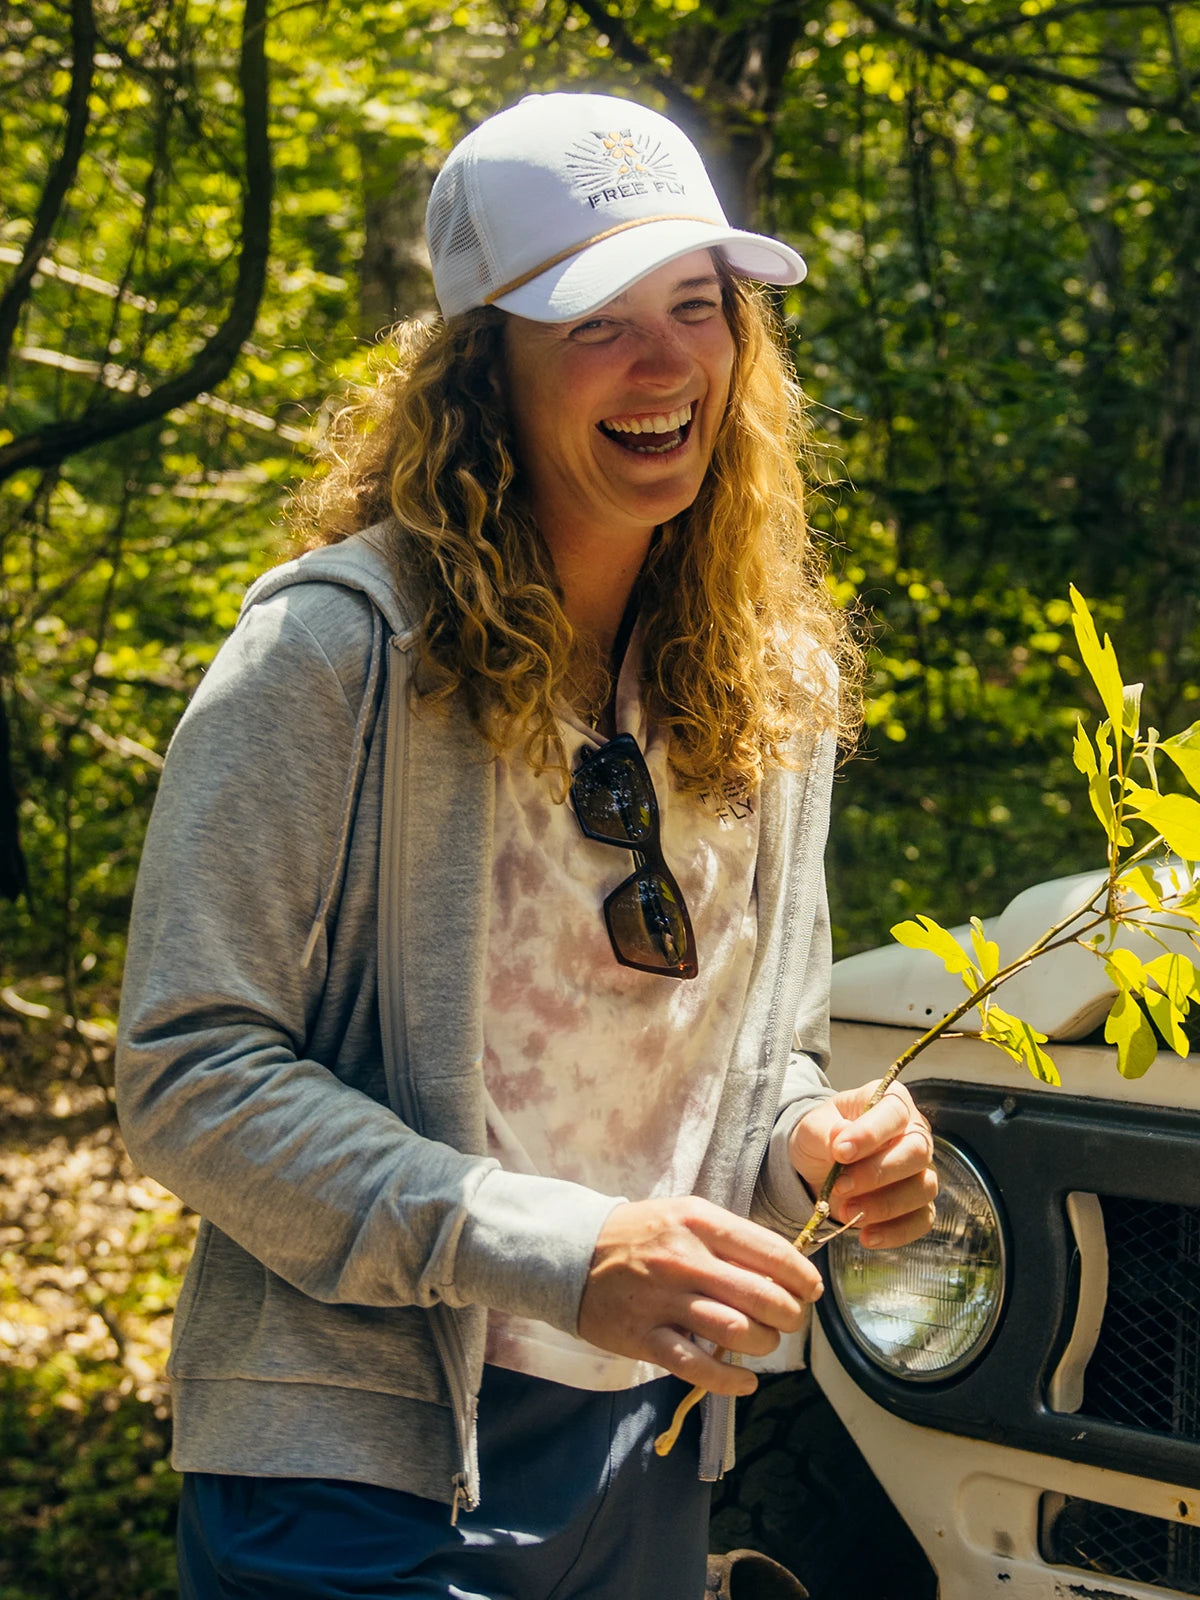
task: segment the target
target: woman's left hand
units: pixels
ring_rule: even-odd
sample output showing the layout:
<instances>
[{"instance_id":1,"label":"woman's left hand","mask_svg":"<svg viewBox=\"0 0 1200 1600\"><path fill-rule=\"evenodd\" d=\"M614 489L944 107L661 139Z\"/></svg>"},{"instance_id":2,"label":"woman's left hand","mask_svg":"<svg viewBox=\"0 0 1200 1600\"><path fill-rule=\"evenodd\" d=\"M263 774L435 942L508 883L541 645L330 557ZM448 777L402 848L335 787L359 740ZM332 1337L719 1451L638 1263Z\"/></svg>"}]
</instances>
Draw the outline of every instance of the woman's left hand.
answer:
<instances>
[{"instance_id":1,"label":"woman's left hand","mask_svg":"<svg viewBox=\"0 0 1200 1600\"><path fill-rule=\"evenodd\" d=\"M831 1216L846 1223L858 1216L861 1242L867 1248L895 1247L920 1237L932 1226L938 1183L932 1164L933 1142L929 1124L915 1106L906 1087L894 1083L876 1106L864 1111L879 1080L837 1094L802 1117L792 1131L788 1145L792 1164L815 1196L834 1162L844 1166L831 1195Z\"/></svg>"}]
</instances>

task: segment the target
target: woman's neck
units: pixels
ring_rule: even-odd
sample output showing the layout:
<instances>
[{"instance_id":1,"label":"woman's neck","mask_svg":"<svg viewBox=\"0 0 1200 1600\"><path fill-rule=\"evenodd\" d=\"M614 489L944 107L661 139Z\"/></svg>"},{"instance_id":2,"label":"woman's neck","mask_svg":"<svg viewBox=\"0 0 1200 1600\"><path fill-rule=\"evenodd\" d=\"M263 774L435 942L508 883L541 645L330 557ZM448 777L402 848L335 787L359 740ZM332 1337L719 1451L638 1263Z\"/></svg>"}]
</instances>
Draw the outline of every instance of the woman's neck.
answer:
<instances>
[{"instance_id":1,"label":"woman's neck","mask_svg":"<svg viewBox=\"0 0 1200 1600\"><path fill-rule=\"evenodd\" d=\"M561 587L563 608L571 625L601 662L610 661L627 606L654 537L654 528L623 534L597 530L560 530L545 535Z\"/></svg>"},{"instance_id":2,"label":"woman's neck","mask_svg":"<svg viewBox=\"0 0 1200 1600\"><path fill-rule=\"evenodd\" d=\"M571 697L584 718L605 738L615 733L615 704L617 680L636 617L638 580L655 533L651 528L642 539L625 541L614 538L559 540L550 545L562 590L564 610L577 636Z\"/></svg>"}]
</instances>

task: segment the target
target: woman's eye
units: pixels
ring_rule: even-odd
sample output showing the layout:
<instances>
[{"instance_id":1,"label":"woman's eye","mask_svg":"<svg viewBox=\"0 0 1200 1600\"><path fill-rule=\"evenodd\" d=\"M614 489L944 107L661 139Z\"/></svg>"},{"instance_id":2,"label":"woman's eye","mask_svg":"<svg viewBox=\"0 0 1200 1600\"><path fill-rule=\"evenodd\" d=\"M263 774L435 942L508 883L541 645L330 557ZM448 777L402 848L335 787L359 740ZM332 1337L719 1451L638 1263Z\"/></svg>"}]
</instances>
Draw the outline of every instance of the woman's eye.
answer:
<instances>
[{"instance_id":1,"label":"woman's eye","mask_svg":"<svg viewBox=\"0 0 1200 1600\"><path fill-rule=\"evenodd\" d=\"M617 324L609 319L597 318L581 323L571 330L569 337L576 342L591 343L605 342L616 336Z\"/></svg>"},{"instance_id":2,"label":"woman's eye","mask_svg":"<svg viewBox=\"0 0 1200 1600\"><path fill-rule=\"evenodd\" d=\"M719 302L713 299L705 298L695 298L684 302L676 308L677 314L691 321L699 321L720 310Z\"/></svg>"}]
</instances>

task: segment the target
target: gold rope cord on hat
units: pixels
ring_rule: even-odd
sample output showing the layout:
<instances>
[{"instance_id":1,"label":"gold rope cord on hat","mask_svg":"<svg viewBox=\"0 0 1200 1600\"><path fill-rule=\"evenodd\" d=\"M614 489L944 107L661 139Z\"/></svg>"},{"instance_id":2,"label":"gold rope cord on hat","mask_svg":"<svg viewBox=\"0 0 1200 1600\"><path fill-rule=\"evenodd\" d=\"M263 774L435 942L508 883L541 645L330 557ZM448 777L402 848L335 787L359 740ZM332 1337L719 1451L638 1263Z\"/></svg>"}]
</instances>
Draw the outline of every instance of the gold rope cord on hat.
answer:
<instances>
[{"instance_id":1,"label":"gold rope cord on hat","mask_svg":"<svg viewBox=\"0 0 1200 1600\"><path fill-rule=\"evenodd\" d=\"M563 250L485 296L484 303L490 305L503 296L514 291L562 262L607 238L646 224L665 221L689 221L705 223L718 228L729 225L712 217L692 214L665 213L626 221L604 230L577 244Z\"/></svg>"}]
</instances>

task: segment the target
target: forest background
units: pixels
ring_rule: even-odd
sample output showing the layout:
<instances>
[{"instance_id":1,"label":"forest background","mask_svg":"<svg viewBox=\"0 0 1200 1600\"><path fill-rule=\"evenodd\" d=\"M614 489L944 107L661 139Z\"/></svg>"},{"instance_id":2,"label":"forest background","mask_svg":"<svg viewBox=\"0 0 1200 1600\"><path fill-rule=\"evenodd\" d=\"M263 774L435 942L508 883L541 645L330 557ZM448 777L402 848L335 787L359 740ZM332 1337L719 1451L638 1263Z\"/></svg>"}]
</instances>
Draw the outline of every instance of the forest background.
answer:
<instances>
[{"instance_id":1,"label":"forest background","mask_svg":"<svg viewBox=\"0 0 1200 1600\"><path fill-rule=\"evenodd\" d=\"M829 866L838 953L881 943L890 924L919 910L947 922L994 912L1027 883L1097 863L1090 811L1072 776L1069 731L1087 699L1064 634L1069 580L1085 591L1145 686L1149 720L1169 729L1193 720L1200 693L1200 96L1200 8L1166 0L594 0L325 0L27 0L0 5L0 686L0 1176L0 1597L171 1595L168 1535L176 1482L164 1465L163 1353L191 1218L127 1166L111 1124L110 1049L126 922L142 833L171 730L255 575L287 550L281 512L291 486L316 466L336 396L384 360L377 334L397 318L434 309L420 229L431 178L455 138L524 91L572 86L643 98L681 121L712 158L731 220L780 232L808 257L808 282L779 297L812 413L820 481L811 509L843 601L861 606L873 632L865 745L840 774Z\"/></svg>"}]
</instances>

